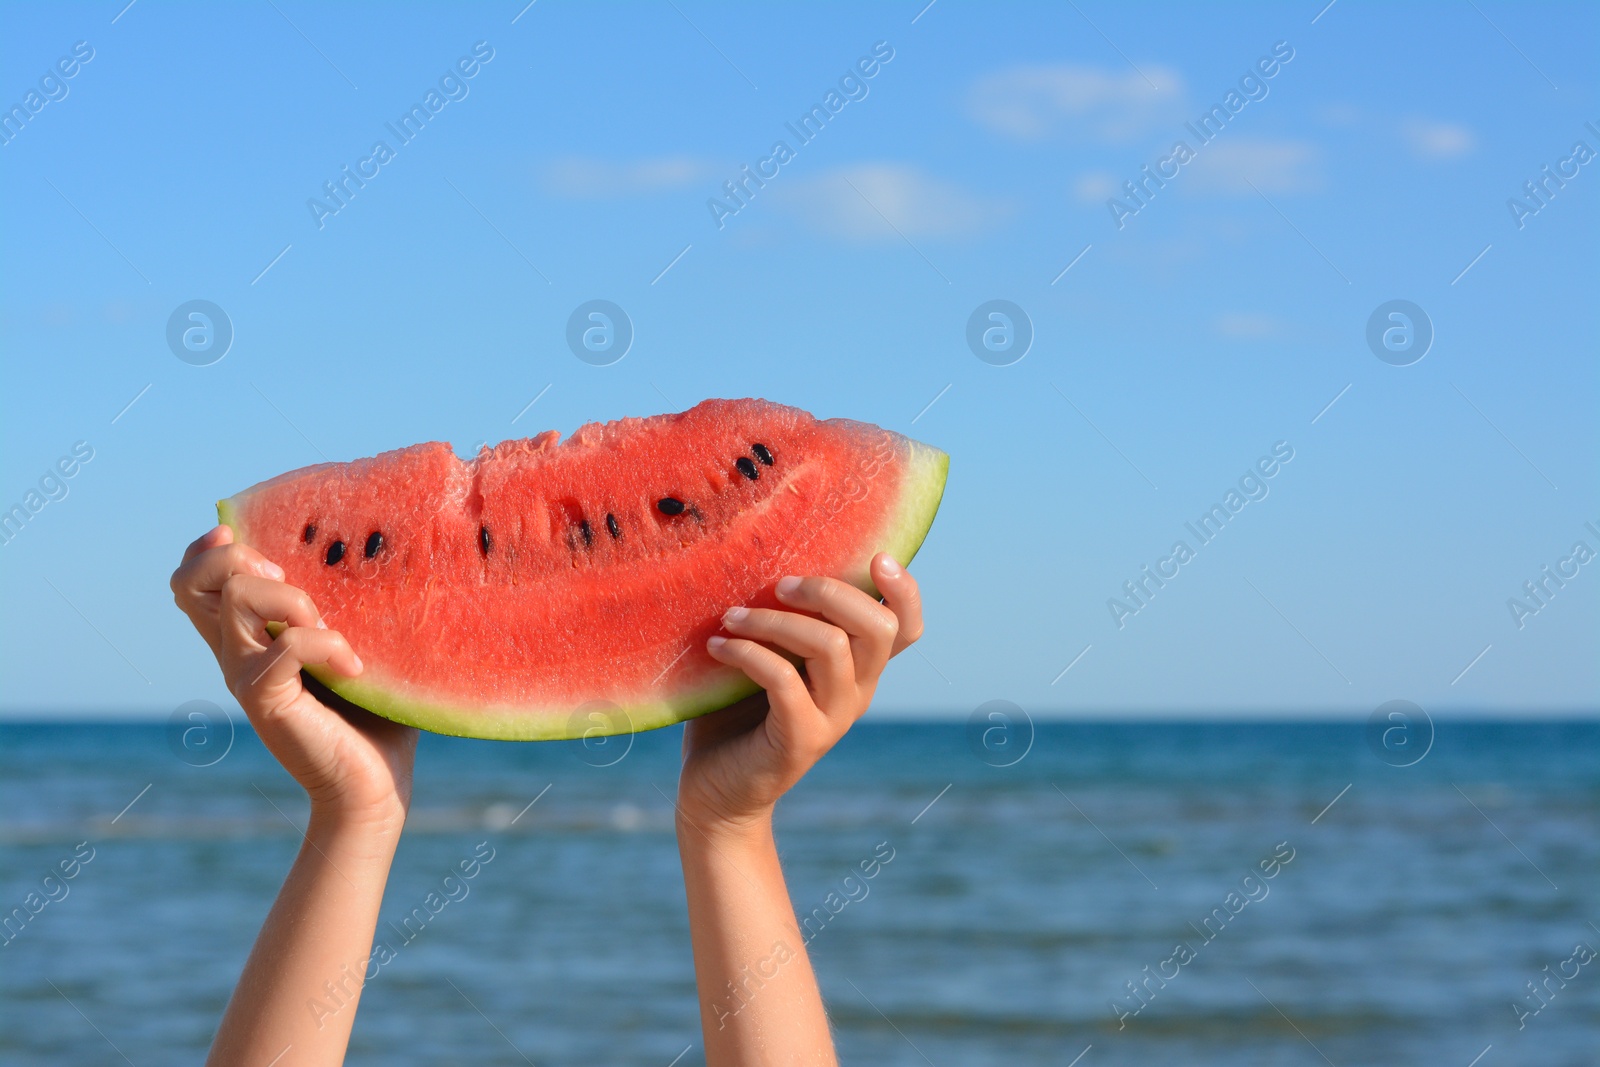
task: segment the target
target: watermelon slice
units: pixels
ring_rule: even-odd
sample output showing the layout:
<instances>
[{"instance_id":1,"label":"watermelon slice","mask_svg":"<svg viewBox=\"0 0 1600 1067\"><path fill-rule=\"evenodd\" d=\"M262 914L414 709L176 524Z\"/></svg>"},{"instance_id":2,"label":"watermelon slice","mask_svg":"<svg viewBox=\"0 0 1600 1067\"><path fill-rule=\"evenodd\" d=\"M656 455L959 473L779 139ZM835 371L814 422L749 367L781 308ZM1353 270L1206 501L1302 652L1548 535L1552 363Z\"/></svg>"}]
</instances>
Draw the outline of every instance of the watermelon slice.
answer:
<instances>
[{"instance_id":1,"label":"watermelon slice","mask_svg":"<svg viewBox=\"0 0 1600 1067\"><path fill-rule=\"evenodd\" d=\"M707 401L683 413L584 425L560 445L556 431L502 443L465 463L444 443L422 444L351 462L318 464L279 476L218 503L219 518L236 536L284 568L289 583L304 589L363 659L366 670L355 680L311 667L315 679L361 708L435 732L490 739L560 739L657 728L730 705L757 688L741 673L711 659L704 646L731 605L778 607L772 587L785 574L826 574L873 593L868 563L881 550L906 563L922 544L940 503L949 463L946 453L869 424L839 419L822 421L796 408L751 399Z\"/></svg>"}]
</instances>

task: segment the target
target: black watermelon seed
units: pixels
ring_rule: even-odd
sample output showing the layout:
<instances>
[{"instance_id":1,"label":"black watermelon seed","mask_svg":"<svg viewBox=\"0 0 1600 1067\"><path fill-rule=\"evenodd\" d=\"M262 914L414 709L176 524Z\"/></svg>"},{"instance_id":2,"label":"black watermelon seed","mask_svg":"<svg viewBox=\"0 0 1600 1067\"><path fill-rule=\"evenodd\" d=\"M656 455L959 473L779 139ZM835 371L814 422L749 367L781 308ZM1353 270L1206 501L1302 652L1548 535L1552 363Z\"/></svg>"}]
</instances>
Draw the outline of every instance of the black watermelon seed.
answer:
<instances>
[{"instance_id":1,"label":"black watermelon seed","mask_svg":"<svg viewBox=\"0 0 1600 1067\"><path fill-rule=\"evenodd\" d=\"M753 481L759 479L759 472L754 463L748 457L739 457L735 462L736 467L740 473L748 479Z\"/></svg>"},{"instance_id":2,"label":"black watermelon seed","mask_svg":"<svg viewBox=\"0 0 1600 1067\"><path fill-rule=\"evenodd\" d=\"M492 540L489 529L486 525L480 525L479 535L478 540L481 554L487 557L491 550L492 544Z\"/></svg>"},{"instance_id":3,"label":"black watermelon seed","mask_svg":"<svg viewBox=\"0 0 1600 1067\"><path fill-rule=\"evenodd\" d=\"M657 501L657 507L664 514L670 516L676 516L683 513L686 505L681 501L670 496L664 497Z\"/></svg>"},{"instance_id":4,"label":"black watermelon seed","mask_svg":"<svg viewBox=\"0 0 1600 1067\"><path fill-rule=\"evenodd\" d=\"M592 528L586 519L579 520L579 531L586 548L592 546L593 538Z\"/></svg>"},{"instance_id":5,"label":"black watermelon seed","mask_svg":"<svg viewBox=\"0 0 1600 1067\"><path fill-rule=\"evenodd\" d=\"M314 524L309 524L304 528L303 535L303 542L310 545L314 540L316 534L317 528Z\"/></svg>"},{"instance_id":6,"label":"black watermelon seed","mask_svg":"<svg viewBox=\"0 0 1600 1067\"><path fill-rule=\"evenodd\" d=\"M383 546L384 540L381 531L374 531L369 536L364 547L364 555L366 559L373 559Z\"/></svg>"},{"instance_id":7,"label":"black watermelon seed","mask_svg":"<svg viewBox=\"0 0 1600 1067\"><path fill-rule=\"evenodd\" d=\"M325 561L326 565L332 566L340 562L343 557L345 550L345 546L342 541L336 540L329 547L326 554Z\"/></svg>"},{"instance_id":8,"label":"black watermelon seed","mask_svg":"<svg viewBox=\"0 0 1600 1067\"><path fill-rule=\"evenodd\" d=\"M611 536L615 539L621 539L622 533L619 525L614 515L609 512L606 517L606 525Z\"/></svg>"},{"instance_id":9,"label":"black watermelon seed","mask_svg":"<svg viewBox=\"0 0 1600 1067\"><path fill-rule=\"evenodd\" d=\"M764 444L758 443L754 443L751 447L752 452L762 464L769 466L773 465L774 461L774 457L770 451Z\"/></svg>"}]
</instances>

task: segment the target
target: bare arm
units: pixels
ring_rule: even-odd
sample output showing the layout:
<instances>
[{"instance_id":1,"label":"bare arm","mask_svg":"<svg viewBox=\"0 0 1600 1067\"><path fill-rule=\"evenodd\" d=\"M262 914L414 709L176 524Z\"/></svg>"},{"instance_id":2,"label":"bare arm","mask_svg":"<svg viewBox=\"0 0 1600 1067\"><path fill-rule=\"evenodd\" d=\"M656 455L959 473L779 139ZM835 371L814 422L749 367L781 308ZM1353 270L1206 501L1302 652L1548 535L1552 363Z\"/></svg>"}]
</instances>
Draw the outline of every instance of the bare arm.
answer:
<instances>
[{"instance_id":1,"label":"bare arm","mask_svg":"<svg viewBox=\"0 0 1600 1067\"><path fill-rule=\"evenodd\" d=\"M824 578L786 579L777 587L780 601L793 610L731 610L723 621L729 638L713 638L708 647L713 657L743 670L766 691L730 709L691 722L686 729L684 766L679 789L677 831L685 879L707 1064L834 1064L836 1060L828 1020L780 867L771 821L775 802L828 751L867 709L886 661L922 634L922 616L916 580L885 555L877 556L871 568L887 607L842 582ZM805 659L804 677L774 647Z\"/></svg>"},{"instance_id":2,"label":"bare arm","mask_svg":"<svg viewBox=\"0 0 1600 1067\"><path fill-rule=\"evenodd\" d=\"M368 962L384 886L409 803L415 731L353 709L334 710L302 685L300 670L305 664L325 664L350 677L361 672L361 663L339 633L325 628L307 594L282 582L282 571L246 546L235 544L227 527L218 527L191 545L172 580L174 597L215 653L229 686L265 745L307 791L311 801L311 819L299 853L257 939L215 1037L208 1064L335 1065L343 1062ZM286 625L275 639L267 630L269 622Z\"/></svg>"},{"instance_id":3,"label":"bare arm","mask_svg":"<svg viewBox=\"0 0 1600 1067\"><path fill-rule=\"evenodd\" d=\"M790 901L769 822L733 831L725 828L707 834L680 817L678 831L687 895L707 1063L784 1063L831 1064L835 1062L828 1020Z\"/></svg>"},{"instance_id":4,"label":"bare arm","mask_svg":"<svg viewBox=\"0 0 1600 1067\"><path fill-rule=\"evenodd\" d=\"M399 830L338 824L333 818L313 813L306 839L259 934L217 1032L207 1064L267 1064L290 1048L282 1063L338 1065L343 1062L370 955L381 900Z\"/></svg>"}]
</instances>

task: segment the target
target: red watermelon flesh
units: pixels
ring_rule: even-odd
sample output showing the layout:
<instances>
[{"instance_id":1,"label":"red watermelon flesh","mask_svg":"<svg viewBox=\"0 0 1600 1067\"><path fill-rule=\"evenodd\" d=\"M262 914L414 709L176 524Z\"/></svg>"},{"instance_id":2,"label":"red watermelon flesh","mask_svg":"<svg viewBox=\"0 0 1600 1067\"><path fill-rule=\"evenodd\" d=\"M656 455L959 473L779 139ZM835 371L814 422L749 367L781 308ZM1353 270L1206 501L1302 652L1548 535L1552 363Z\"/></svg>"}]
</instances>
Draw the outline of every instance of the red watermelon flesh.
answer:
<instances>
[{"instance_id":1,"label":"red watermelon flesh","mask_svg":"<svg viewBox=\"0 0 1600 1067\"><path fill-rule=\"evenodd\" d=\"M772 588L782 575L830 574L873 592L867 564L879 550L907 563L926 537L944 489L947 454L871 424L839 419L822 421L799 409L748 399L705 401L687 412L583 426L562 444L555 431L500 444L463 463L444 443L422 444L359 460L315 465L279 476L218 503L219 517L237 537L283 567L289 582L309 592L329 626L342 632L365 663L363 675L349 680L317 667L309 672L342 697L383 716L441 733L496 739L558 739L661 727L729 705L757 689L743 674L711 660L704 647L731 605L778 607Z\"/></svg>"}]
</instances>

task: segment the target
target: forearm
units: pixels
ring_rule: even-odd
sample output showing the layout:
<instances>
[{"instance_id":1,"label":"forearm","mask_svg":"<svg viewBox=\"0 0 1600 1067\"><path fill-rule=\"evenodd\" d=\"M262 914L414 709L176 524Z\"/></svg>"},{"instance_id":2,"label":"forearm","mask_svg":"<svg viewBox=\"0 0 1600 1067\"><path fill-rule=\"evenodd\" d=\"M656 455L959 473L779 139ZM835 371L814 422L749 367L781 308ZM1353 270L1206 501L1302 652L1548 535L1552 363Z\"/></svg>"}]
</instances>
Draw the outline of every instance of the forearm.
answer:
<instances>
[{"instance_id":1,"label":"forearm","mask_svg":"<svg viewBox=\"0 0 1600 1067\"><path fill-rule=\"evenodd\" d=\"M372 825L321 815L314 810L303 845L259 934L224 1015L207 1061L211 1067L246 1063L267 1064L292 1046L292 1063L314 1067L342 1064L361 990L387 876L399 835L399 825Z\"/></svg>"},{"instance_id":2,"label":"forearm","mask_svg":"<svg viewBox=\"0 0 1600 1067\"><path fill-rule=\"evenodd\" d=\"M782 873L769 820L735 831L697 825L680 817L678 835L685 880L707 1064L835 1064L829 1024Z\"/></svg>"}]
</instances>

